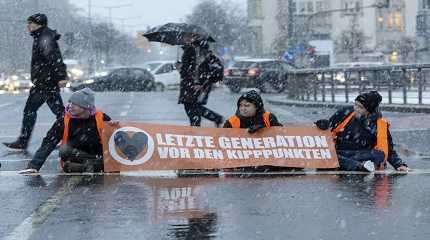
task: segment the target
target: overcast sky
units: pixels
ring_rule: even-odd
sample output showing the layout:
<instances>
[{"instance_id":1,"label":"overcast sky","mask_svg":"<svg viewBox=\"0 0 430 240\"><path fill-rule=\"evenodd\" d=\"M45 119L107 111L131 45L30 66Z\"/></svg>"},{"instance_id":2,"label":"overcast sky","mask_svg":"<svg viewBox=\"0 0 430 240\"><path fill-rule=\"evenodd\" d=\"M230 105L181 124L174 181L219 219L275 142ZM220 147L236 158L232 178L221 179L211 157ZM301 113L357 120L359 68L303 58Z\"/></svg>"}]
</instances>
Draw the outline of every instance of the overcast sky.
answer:
<instances>
[{"instance_id":1,"label":"overcast sky","mask_svg":"<svg viewBox=\"0 0 430 240\"><path fill-rule=\"evenodd\" d=\"M138 30L145 30L147 25L152 26L170 22L178 22L184 19L185 16L191 12L193 8L200 0L91 0L93 6L92 11L96 16L104 18L108 20L109 13L108 9L102 7L113 7L131 4L131 6L116 8L112 8L112 16L114 22L118 28L122 28L124 23L124 27L127 32L134 33ZM69 0L75 5L82 9L81 14L87 14L89 0ZM230 0L234 3L240 4L245 10L246 4L246 0ZM122 21L120 19L129 19Z\"/></svg>"}]
</instances>

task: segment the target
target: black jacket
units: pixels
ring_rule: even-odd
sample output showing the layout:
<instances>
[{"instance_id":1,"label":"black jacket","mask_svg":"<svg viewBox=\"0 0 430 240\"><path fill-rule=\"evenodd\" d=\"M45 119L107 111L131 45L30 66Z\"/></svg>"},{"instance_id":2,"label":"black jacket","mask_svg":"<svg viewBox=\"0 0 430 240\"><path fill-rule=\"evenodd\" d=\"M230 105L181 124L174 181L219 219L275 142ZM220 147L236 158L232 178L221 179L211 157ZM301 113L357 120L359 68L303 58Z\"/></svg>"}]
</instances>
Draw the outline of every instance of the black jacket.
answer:
<instances>
[{"instance_id":1,"label":"black jacket","mask_svg":"<svg viewBox=\"0 0 430 240\"><path fill-rule=\"evenodd\" d=\"M70 118L69 129L68 145L72 147L93 155L102 155L103 153L102 145L100 142L100 137L97 129L95 115L87 119L78 119ZM47 158L61 141L63 137L64 129L64 118L59 118L52 126L43 140L41 145L28 165L29 168L34 168L39 170L42 166ZM108 115L104 114L103 119L105 121L110 121L111 119Z\"/></svg>"},{"instance_id":2,"label":"black jacket","mask_svg":"<svg viewBox=\"0 0 430 240\"><path fill-rule=\"evenodd\" d=\"M373 113L369 117L358 119L354 118L336 138L336 150L342 151L343 150L372 150L376 146L377 140L377 120L381 117L381 113ZM347 107L339 110L333 115L329 118L330 128L332 131L347 118L349 114L353 112L353 107ZM392 137L388 129L388 134L389 152L388 161L395 169L403 165L407 166L401 159L398 155L394 149L393 144Z\"/></svg>"},{"instance_id":3,"label":"black jacket","mask_svg":"<svg viewBox=\"0 0 430 240\"><path fill-rule=\"evenodd\" d=\"M222 63L220 59L210 51L206 55L203 61L198 65L197 70L199 80L198 81L199 85L203 86L201 92L197 92L198 96L197 102L200 104L207 104L210 92L211 92L213 84L223 80L224 68Z\"/></svg>"},{"instance_id":4,"label":"black jacket","mask_svg":"<svg viewBox=\"0 0 430 240\"><path fill-rule=\"evenodd\" d=\"M180 88L180 92L179 99L178 103L182 104L187 103L197 103L197 96L196 92L193 88L193 86L198 85L198 81L195 80L196 74L196 60L197 62L196 49L191 46L184 46L183 49L184 51L181 60L180 77L181 75Z\"/></svg>"},{"instance_id":5,"label":"black jacket","mask_svg":"<svg viewBox=\"0 0 430 240\"><path fill-rule=\"evenodd\" d=\"M36 88L51 89L58 89L58 81L67 79L66 65L64 64L59 46L57 42L61 36L56 31L47 27L43 27L31 33L34 39L32 50L31 69L31 80Z\"/></svg>"},{"instance_id":6,"label":"black jacket","mask_svg":"<svg viewBox=\"0 0 430 240\"><path fill-rule=\"evenodd\" d=\"M238 99L237 104L237 110L235 115L240 118L240 128L254 128L259 129L265 127L263 116L265 112L264 105L263 101L260 95L255 91L250 91L245 93ZM239 108L240 103L242 100L246 100L250 102L254 103L257 108L256 115L255 117L247 118L240 115ZM282 126L282 125L274 114L270 113L269 119L271 126ZM232 128L232 126L228 120L224 124L223 128Z\"/></svg>"}]
</instances>

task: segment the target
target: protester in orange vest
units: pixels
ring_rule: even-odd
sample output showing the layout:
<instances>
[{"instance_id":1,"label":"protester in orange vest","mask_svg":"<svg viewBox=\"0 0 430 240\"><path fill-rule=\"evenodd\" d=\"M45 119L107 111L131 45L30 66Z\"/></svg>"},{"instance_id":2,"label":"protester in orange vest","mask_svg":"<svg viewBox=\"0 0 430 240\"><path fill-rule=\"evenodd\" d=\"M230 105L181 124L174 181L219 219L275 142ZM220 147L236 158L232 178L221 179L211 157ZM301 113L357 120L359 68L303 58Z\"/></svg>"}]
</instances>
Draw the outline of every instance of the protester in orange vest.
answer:
<instances>
[{"instance_id":1,"label":"protester in orange vest","mask_svg":"<svg viewBox=\"0 0 430 240\"><path fill-rule=\"evenodd\" d=\"M117 122L112 122L110 117L99 110L96 110L95 105L94 92L88 88L74 92L69 99L69 104L66 108L64 117L57 120L48 132L41 145L30 162L28 164L27 169L20 171L21 174L37 173L45 162L47 158L61 141L61 146L59 151L61 160L61 166L64 172L98 172L103 171L103 161L102 134L104 122L108 122L111 124L117 124Z\"/></svg>"},{"instance_id":2,"label":"protester in orange vest","mask_svg":"<svg viewBox=\"0 0 430 240\"><path fill-rule=\"evenodd\" d=\"M265 111L263 101L261 97L255 90L251 90L240 97L237 103L237 109L236 114L228 119L225 123L223 127L226 128L247 128L249 133L254 133L263 128L267 127L278 126L282 126L274 114Z\"/></svg>"},{"instance_id":3,"label":"protester in orange vest","mask_svg":"<svg viewBox=\"0 0 430 240\"><path fill-rule=\"evenodd\" d=\"M384 169L387 161L398 171L408 171L408 167L400 158L394 149L391 135L389 131L389 124L382 116L379 110L379 105L382 100L381 95L376 91L371 91L359 95L355 100L354 106L344 108L336 112L329 120L323 119L319 120L315 123L320 129L325 130L330 129L335 140L335 144L341 170L352 171L366 171L372 172L376 169Z\"/></svg>"}]
</instances>

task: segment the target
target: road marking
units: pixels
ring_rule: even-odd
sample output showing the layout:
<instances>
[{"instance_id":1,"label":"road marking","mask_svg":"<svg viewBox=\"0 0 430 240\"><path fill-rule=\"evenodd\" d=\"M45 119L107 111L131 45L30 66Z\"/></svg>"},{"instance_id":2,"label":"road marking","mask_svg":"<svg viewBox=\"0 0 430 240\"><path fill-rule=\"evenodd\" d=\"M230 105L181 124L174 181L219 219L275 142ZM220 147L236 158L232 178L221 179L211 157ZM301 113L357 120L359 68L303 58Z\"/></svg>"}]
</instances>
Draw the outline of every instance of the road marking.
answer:
<instances>
[{"instance_id":1,"label":"road marking","mask_svg":"<svg viewBox=\"0 0 430 240\"><path fill-rule=\"evenodd\" d=\"M10 136L6 135L1 135L0 138L15 138L18 136L14 135L8 135Z\"/></svg>"},{"instance_id":2,"label":"road marking","mask_svg":"<svg viewBox=\"0 0 430 240\"><path fill-rule=\"evenodd\" d=\"M408 128L401 129L397 129L393 128L395 129L390 129L391 132L402 132L417 131L426 131L430 130L430 128L414 128L406 129Z\"/></svg>"},{"instance_id":3,"label":"road marking","mask_svg":"<svg viewBox=\"0 0 430 240\"><path fill-rule=\"evenodd\" d=\"M19 162L30 161L33 159L29 158L27 159L0 159L0 162Z\"/></svg>"},{"instance_id":4,"label":"road marking","mask_svg":"<svg viewBox=\"0 0 430 240\"><path fill-rule=\"evenodd\" d=\"M73 187L74 189L82 179L82 177L74 177L66 180L65 184L52 196L41 205L27 218L18 226L6 237L3 239L8 240L25 240L29 239L35 231L40 225L44 223L48 216L57 209L67 194L72 191Z\"/></svg>"},{"instance_id":5,"label":"road marking","mask_svg":"<svg viewBox=\"0 0 430 240\"><path fill-rule=\"evenodd\" d=\"M7 103L0 104L0 108L2 108L8 106L13 105L13 103L9 103L11 102Z\"/></svg>"}]
</instances>

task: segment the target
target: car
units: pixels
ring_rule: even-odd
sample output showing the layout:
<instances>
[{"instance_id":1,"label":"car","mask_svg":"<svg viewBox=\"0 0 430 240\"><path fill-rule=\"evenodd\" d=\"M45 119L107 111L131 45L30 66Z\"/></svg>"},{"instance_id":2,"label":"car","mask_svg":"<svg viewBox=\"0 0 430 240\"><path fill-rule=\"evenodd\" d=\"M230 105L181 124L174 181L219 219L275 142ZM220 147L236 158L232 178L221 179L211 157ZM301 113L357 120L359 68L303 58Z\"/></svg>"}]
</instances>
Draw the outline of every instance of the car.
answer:
<instances>
[{"instance_id":1,"label":"car","mask_svg":"<svg viewBox=\"0 0 430 240\"><path fill-rule=\"evenodd\" d=\"M264 93L269 92L272 90L279 93L284 91L287 88L288 72L296 68L295 67L279 59L266 59L250 58L237 61L230 67L224 70L224 83L231 91L236 93L241 91L242 88L257 88Z\"/></svg>"},{"instance_id":2,"label":"car","mask_svg":"<svg viewBox=\"0 0 430 240\"><path fill-rule=\"evenodd\" d=\"M144 68L145 68L153 74L155 78L155 85L156 91L163 91L167 88L172 89L176 89L179 87L180 79L180 75L178 71L175 66L175 61L150 61L152 62L148 62L144 63Z\"/></svg>"},{"instance_id":3,"label":"car","mask_svg":"<svg viewBox=\"0 0 430 240\"><path fill-rule=\"evenodd\" d=\"M26 73L21 71L17 71L16 73L9 75L2 85L2 89L12 92L19 91L29 91L33 84L30 79L31 77L29 73Z\"/></svg>"},{"instance_id":4,"label":"car","mask_svg":"<svg viewBox=\"0 0 430 240\"><path fill-rule=\"evenodd\" d=\"M83 68L79 62L78 60L72 59L66 59L63 61L66 66L67 66L67 73L70 80L73 81L82 79L84 77L85 73L83 70Z\"/></svg>"},{"instance_id":5,"label":"car","mask_svg":"<svg viewBox=\"0 0 430 240\"><path fill-rule=\"evenodd\" d=\"M93 78L87 79L82 82L77 82L73 84L69 85L70 89L74 91L87 87L95 91L121 91L125 92L130 91L153 91L155 88L155 78L150 72L143 68L131 67L125 68L119 68L111 70L106 76L95 77Z\"/></svg>"}]
</instances>

